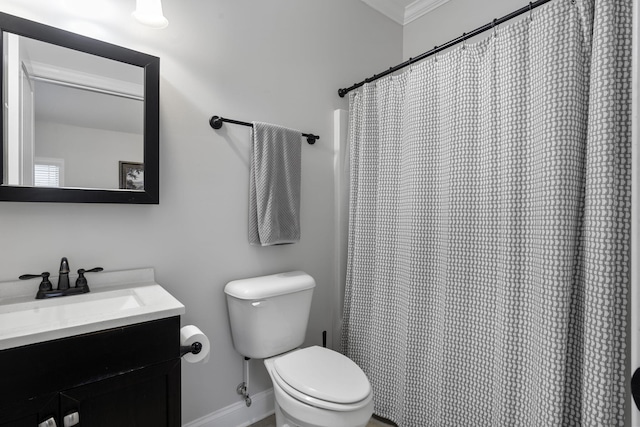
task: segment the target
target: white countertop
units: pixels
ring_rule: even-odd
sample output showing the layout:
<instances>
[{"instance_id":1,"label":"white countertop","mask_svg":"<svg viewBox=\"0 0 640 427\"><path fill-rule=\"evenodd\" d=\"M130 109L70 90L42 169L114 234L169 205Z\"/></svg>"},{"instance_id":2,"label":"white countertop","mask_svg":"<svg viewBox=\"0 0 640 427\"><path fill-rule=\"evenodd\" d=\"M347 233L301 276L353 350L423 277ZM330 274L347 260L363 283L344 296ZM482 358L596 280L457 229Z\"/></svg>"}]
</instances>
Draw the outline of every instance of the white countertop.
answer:
<instances>
[{"instance_id":1,"label":"white countertop","mask_svg":"<svg viewBox=\"0 0 640 427\"><path fill-rule=\"evenodd\" d=\"M36 300L35 297L41 278L35 279L0 283L0 350L7 349L87 333L185 314L185 307L155 281L153 268L86 274L91 292L84 294ZM57 282L57 276L50 279L55 289ZM70 282L73 286L76 276L70 275Z\"/></svg>"}]
</instances>

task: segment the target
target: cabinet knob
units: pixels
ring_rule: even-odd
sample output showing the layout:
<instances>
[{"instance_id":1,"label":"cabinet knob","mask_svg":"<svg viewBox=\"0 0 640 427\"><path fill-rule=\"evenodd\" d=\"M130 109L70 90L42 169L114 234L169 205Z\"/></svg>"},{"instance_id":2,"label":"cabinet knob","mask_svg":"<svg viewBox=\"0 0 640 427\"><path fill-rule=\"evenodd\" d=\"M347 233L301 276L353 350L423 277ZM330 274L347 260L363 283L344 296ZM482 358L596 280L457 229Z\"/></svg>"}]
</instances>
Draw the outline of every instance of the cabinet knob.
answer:
<instances>
[{"instance_id":1,"label":"cabinet knob","mask_svg":"<svg viewBox=\"0 0 640 427\"><path fill-rule=\"evenodd\" d=\"M66 415L63 420L63 426L66 427L71 427L77 425L79 422L79 413L77 412L73 412L73 413Z\"/></svg>"},{"instance_id":2,"label":"cabinet knob","mask_svg":"<svg viewBox=\"0 0 640 427\"><path fill-rule=\"evenodd\" d=\"M38 427L57 427L57 425L54 418L52 417L50 417L50 418L38 424Z\"/></svg>"}]
</instances>

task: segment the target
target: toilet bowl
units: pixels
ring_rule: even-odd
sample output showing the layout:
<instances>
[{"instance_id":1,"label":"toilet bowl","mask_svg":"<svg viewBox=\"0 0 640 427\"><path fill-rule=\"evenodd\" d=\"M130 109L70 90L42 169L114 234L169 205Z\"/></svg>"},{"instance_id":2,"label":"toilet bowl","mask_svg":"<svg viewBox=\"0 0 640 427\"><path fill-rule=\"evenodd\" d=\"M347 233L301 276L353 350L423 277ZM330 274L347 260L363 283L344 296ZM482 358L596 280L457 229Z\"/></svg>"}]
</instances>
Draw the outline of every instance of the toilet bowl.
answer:
<instances>
[{"instance_id":1,"label":"toilet bowl","mask_svg":"<svg viewBox=\"0 0 640 427\"><path fill-rule=\"evenodd\" d=\"M273 384L276 407L276 422L278 427L365 427L373 412L373 403L370 383L360 368L348 358L332 350L322 347L315 346L293 351L267 359L264 362Z\"/></svg>"},{"instance_id":2,"label":"toilet bowl","mask_svg":"<svg viewBox=\"0 0 640 427\"><path fill-rule=\"evenodd\" d=\"M225 288L234 348L245 358L263 359L273 384L277 427L365 427L373 412L373 404L371 386L365 374L355 363L345 356L327 348L316 346L299 349L305 338L315 280L305 272L295 271L228 282Z\"/></svg>"}]
</instances>

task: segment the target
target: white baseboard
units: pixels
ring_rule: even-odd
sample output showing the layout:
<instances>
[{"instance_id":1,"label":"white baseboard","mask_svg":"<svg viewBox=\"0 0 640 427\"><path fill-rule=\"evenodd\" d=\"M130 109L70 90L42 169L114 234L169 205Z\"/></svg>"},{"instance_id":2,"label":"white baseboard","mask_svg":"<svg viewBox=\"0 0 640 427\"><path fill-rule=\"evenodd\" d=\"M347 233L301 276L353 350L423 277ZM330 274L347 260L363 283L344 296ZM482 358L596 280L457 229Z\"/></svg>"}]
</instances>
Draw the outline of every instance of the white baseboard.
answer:
<instances>
[{"instance_id":1,"label":"white baseboard","mask_svg":"<svg viewBox=\"0 0 640 427\"><path fill-rule=\"evenodd\" d=\"M271 415L275 412L273 388L266 390L251 396L252 403L250 407L247 407L244 401L240 401L200 418L183 425L183 427L246 427Z\"/></svg>"}]
</instances>

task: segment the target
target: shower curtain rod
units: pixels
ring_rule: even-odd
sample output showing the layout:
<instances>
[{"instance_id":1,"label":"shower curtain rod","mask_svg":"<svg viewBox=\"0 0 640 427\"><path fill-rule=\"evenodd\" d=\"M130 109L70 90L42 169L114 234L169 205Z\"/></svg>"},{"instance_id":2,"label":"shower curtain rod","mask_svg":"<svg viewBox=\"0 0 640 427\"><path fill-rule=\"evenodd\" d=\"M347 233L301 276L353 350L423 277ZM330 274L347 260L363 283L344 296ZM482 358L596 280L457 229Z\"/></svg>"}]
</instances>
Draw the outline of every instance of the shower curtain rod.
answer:
<instances>
[{"instance_id":1,"label":"shower curtain rod","mask_svg":"<svg viewBox=\"0 0 640 427\"><path fill-rule=\"evenodd\" d=\"M478 28L469 33L464 33L460 36L440 46L436 46L432 49L408 60L385 71L379 74L374 74L373 76L353 85L349 88L339 89L338 93L340 97L344 97L349 92L362 86L367 83L370 83L421 60L426 58L466 40L480 34L516 17L527 12L531 12L534 9L552 0L539 0L534 2L530 2L528 6L526 6L500 18L492 20L494 21Z\"/></svg>"},{"instance_id":2,"label":"shower curtain rod","mask_svg":"<svg viewBox=\"0 0 640 427\"><path fill-rule=\"evenodd\" d=\"M253 127L253 124L248 122L239 121L218 116L212 116L209 121L211 127L215 129L220 129L224 122L240 125L244 126ZM320 136L312 134L302 133L301 135L307 138L307 142L311 145L315 144L316 140L320 139Z\"/></svg>"}]
</instances>

